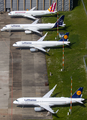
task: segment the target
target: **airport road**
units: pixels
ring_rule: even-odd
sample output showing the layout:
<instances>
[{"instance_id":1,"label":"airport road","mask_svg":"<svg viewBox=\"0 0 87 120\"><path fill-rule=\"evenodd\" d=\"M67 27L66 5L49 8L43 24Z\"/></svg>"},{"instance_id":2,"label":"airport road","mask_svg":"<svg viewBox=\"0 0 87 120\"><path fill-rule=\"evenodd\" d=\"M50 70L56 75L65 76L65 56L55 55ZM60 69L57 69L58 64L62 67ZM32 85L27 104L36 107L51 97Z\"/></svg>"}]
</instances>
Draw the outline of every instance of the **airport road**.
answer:
<instances>
[{"instance_id":1,"label":"airport road","mask_svg":"<svg viewBox=\"0 0 87 120\"><path fill-rule=\"evenodd\" d=\"M29 40L37 40L41 37L39 35L32 33L34 34L27 35L23 32L11 32L13 33L5 32L0 32L0 119L5 120L15 120L42 119L52 119L52 115L46 116L47 112L46 111L42 112L35 112L33 108L34 107L17 107L17 105L13 105L13 101L18 98L21 97L41 97L50 90L48 86L45 86L45 82L48 82L46 65L45 56L42 52L38 51L40 52L31 53L29 49L16 49L16 48L12 46L12 44L18 41ZM8 13L3 13L5 14L0 14L0 29L7 24L16 23L32 23L32 20L31 20L24 18L11 18L6 14Z\"/></svg>"}]
</instances>

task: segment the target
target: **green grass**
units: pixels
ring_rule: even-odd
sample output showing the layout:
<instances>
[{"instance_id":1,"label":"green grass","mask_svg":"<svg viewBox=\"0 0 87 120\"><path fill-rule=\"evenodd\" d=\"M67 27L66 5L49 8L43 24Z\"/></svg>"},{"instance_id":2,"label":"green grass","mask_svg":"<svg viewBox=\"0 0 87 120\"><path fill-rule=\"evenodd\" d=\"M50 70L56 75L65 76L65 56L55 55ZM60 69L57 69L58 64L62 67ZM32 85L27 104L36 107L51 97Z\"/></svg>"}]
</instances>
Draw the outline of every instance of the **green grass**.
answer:
<instances>
[{"instance_id":1,"label":"green grass","mask_svg":"<svg viewBox=\"0 0 87 120\"><path fill-rule=\"evenodd\" d=\"M73 93L80 87L84 87L83 94L83 98L87 99L87 75L85 69L83 60L83 56L87 54L86 44L87 42L87 17L84 10L82 3L80 3L79 6L75 7L72 11L66 12L59 12L59 16L60 16L64 14L65 15L65 19L64 21L66 25L66 27L64 28L59 28L59 32L61 32L61 31L65 33L68 32L70 33L69 38L69 39L71 43L70 47L65 46L65 50L64 51L65 55L64 60L65 58L65 62L64 71L61 72L62 66L62 46L54 49L52 49L49 51L49 55L50 56L46 55L47 68L49 84L50 89L53 88L54 85L57 84L57 86L53 94L53 95L57 94L57 95L55 96L58 97L64 96L65 97L70 97L71 80L70 78L72 75L73 83ZM53 120L55 120L58 118L62 120L68 120L66 119L73 120L84 120L87 118L87 103L84 104L86 107L80 106L82 105L73 106L72 110L72 114L69 116L67 116L67 112L69 111L69 107L59 107L59 112L58 112L56 116L53 115ZM47 34L46 40L54 40L57 35L56 29L53 31L48 31L48 36ZM57 20L56 16L52 17L44 17L42 18L42 22L47 23L49 20L49 23L53 23ZM56 107L52 108L56 111L58 108L58 107ZM50 71L53 75L51 77L50 75ZM46 32L45 30L44 34Z\"/></svg>"},{"instance_id":2,"label":"green grass","mask_svg":"<svg viewBox=\"0 0 87 120\"><path fill-rule=\"evenodd\" d=\"M87 0L83 0L86 10L87 10Z\"/></svg>"}]
</instances>

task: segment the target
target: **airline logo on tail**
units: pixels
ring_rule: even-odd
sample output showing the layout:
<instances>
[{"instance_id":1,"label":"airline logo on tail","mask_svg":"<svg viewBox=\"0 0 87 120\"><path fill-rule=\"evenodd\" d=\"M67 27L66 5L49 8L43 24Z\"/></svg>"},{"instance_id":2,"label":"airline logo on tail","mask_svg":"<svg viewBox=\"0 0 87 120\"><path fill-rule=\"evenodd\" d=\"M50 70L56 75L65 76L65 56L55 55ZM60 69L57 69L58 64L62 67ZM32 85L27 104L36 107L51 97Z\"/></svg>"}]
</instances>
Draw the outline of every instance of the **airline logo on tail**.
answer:
<instances>
[{"instance_id":1,"label":"airline logo on tail","mask_svg":"<svg viewBox=\"0 0 87 120\"><path fill-rule=\"evenodd\" d=\"M69 37L66 35L64 35L64 39L67 39Z\"/></svg>"},{"instance_id":2,"label":"airline logo on tail","mask_svg":"<svg viewBox=\"0 0 87 120\"><path fill-rule=\"evenodd\" d=\"M58 41L68 41L69 32L68 32Z\"/></svg>"},{"instance_id":3,"label":"airline logo on tail","mask_svg":"<svg viewBox=\"0 0 87 120\"><path fill-rule=\"evenodd\" d=\"M82 90L83 92L83 87L80 87L72 96L72 98L81 98Z\"/></svg>"},{"instance_id":4,"label":"airline logo on tail","mask_svg":"<svg viewBox=\"0 0 87 120\"><path fill-rule=\"evenodd\" d=\"M81 91L77 91L76 93L77 95L81 95Z\"/></svg>"},{"instance_id":5,"label":"airline logo on tail","mask_svg":"<svg viewBox=\"0 0 87 120\"><path fill-rule=\"evenodd\" d=\"M53 4L49 7L48 11L50 12L54 12L55 11L56 3L54 1Z\"/></svg>"}]
</instances>

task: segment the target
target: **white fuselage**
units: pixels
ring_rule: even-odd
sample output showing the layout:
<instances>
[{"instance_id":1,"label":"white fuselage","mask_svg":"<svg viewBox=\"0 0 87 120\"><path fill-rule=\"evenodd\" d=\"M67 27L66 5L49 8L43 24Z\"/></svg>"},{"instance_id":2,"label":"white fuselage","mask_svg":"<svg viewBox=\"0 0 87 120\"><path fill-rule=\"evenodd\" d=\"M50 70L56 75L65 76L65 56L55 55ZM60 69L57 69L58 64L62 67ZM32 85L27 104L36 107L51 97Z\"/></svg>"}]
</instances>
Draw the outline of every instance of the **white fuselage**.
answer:
<instances>
[{"instance_id":1,"label":"white fuselage","mask_svg":"<svg viewBox=\"0 0 87 120\"><path fill-rule=\"evenodd\" d=\"M20 42L15 42L17 43L13 44L13 46L18 47L27 47L31 48L35 47L39 47L43 48L48 47L54 47L59 46L65 44L67 45L71 42L67 41L62 42L64 41L18 41Z\"/></svg>"},{"instance_id":2,"label":"white fuselage","mask_svg":"<svg viewBox=\"0 0 87 120\"><path fill-rule=\"evenodd\" d=\"M53 28L54 24L49 23L47 24L9 24L2 28L1 31L5 31L8 30L6 31L17 30L25 30L26 31L31 29L36 30L42 30L49 29Z\"/></svg>"},{"instance_id":3,"label":"white fuselage","mask_svg":"<svg viewBox=\"0 0 87 120\"><path fill-rule=\"evenodd\" d=\"M33 11L12 11L9 13L7 14L10 16L25 16L23 17L27 16L25 17L30 16L40 16L50 14L56 13L56 11L52 12L50 12L47 10L35 10Z\"/></svg>"},{"instance_id":4,"label":"white fuselage","mask_svg":"<svg viewBox=\"0 0 87 120\"><path fill-rule=\"evenodd\" d=\"M22 97L24 98L19 98L13 102L14 104L21 105L28 105L41 106L38 104L50 105L48 106L62 105L66 105L71 103L72 100L72 103L75 103L80 102L85 100L82 98L71 98L73 99L66 97L59 97L55 98L57 97L51 98L53 97L47 98L45 98L41 97L43 98L39 97L35 98L37 97Z\"/></svg>"}]
</instances>

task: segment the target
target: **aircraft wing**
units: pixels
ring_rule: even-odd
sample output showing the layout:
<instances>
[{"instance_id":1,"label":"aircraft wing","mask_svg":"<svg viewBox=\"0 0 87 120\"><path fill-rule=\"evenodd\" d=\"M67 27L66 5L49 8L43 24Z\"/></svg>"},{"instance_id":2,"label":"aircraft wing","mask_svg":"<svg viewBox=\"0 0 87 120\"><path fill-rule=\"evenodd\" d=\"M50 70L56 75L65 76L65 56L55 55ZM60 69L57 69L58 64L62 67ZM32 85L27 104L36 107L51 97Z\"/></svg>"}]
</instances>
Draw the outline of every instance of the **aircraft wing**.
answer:
<instances>
[{"instance_id":1,"label":"aircraft wing","mask_svg":"<svg viewBox=\"0 0 87 120\"><path fill-rule=\"evenodd\" d=\"M24 15L22 16L27 17L35 20L36 18L30 15Z\"/></svg>"},{"instance_id":2,"label":"aircraft wing","mask_svg":"<svg viewBox=\"0 0 87 120\"><path fill-rule=\"evenodd\" d=\"M39 104L39 106L45 109L53 114L57 113L58 111L58 110L55 112L51 109L49 105Z\"/></svg>"},{"instance_id":3,"label":"aircraft wing","mask_svg":"<svg viewBox=\"0 0 87 120\"><path fill-rule=\"evenodd\" d=\"M35 32L39 34L42 34L42 32L40 32L34 29L30 28L24 30Z\"/></svg>"},{"instance_id":4,"label":"aircraft wing","mask_svg":"<svg viewBox=\"0 0 87 120\"><path fill-rule=\"evenodd\" d=\"M31 48L35 48L44 52L46 52L46 50L41 47L40 47L33 45L32 44Z\"/></svg>"},{"instance_id":5,"label":"aircraft wing","mask_svg":"<svg viewBox=\"0 0 87 120\"><path fill-rule=\"evenodd\" d=\"M37 20L36 20L31 24L37 24L39 20L38 18Z\"/></svg>"},{"instance_id":6,"label":"aircraft wing","mask_svg":"<svg viewBox=\"0 0 87 120\"><path fill-rule=\"evenodd\" d=\"M53 92L57 85L57 83L50 91L43 96L45 98L49 98Z\"/></svg>"},{"instance_id":7,"label":"aircraft wing","mask_svg":"<svg viewBox=\"0 0 87 120\"><path fill-rule=\"evenodd\" d=\"M46 50L40 47L34 47L44 52L46 52Z\"/></svg>"},{"instance_id":8,"label":"aircraft wing","mask_svg":"<svg viewBox=\"0 0 87 120\"><path fill-rule=\"evenodd\" d=\"M36 7L36 6L31 9L29 10L32 11L36 8Z\"/></svg>"},{"instance_id":9,"label":"aircraft wing","mask_svg":"<svg viewBox=\"0 0 87 120\"><path fill-rule=\"evenodd\" d=\"M43 41L47 34L47 33L42 37L37 41Z\"/></svg>"}]
</instances>

